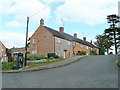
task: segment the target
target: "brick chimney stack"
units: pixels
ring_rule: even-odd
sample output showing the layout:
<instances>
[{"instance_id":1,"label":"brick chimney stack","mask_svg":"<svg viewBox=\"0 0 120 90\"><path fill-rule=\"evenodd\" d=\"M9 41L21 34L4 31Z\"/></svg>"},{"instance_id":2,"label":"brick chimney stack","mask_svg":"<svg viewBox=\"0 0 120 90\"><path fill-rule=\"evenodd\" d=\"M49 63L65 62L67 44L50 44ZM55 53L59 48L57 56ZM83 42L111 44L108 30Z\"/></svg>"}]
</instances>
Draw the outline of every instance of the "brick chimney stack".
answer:
<instances>
[{"instance_id":1,"label":"brick chimney stack","mask_svg":"<svg viewBox=\"0 0 120 90\"><path fill-rule=\"evenodd\" d=\"M86 37L83 37L83 40L86 41Z\"/></svg>"},{"instance_id":2,"label":"brick chimney stack","mask_svg":"<svg viewBox=\"0 0 120 90\"><path fill-rule=\"evenodd\" d=\"M59 29L59 33L60 32L64 33L64 27L60 27Z\"/></svg>"},{"instance_id":3,"label":"brick chimney stack","mask_svg":"<svg viewBox=\"0 0 120 90\"><path fill-rule=\"evenodd\" d=\"M40 26L44 26L44 22L43 17L40 21Z\"/></svg>"},{"instance_id":4,"label":"brick chimney stack","mask_svg":"<svg viewBox=\"0 0 120 90\"><path fill-rule=\"evenodd\" d=\"M74 32L74 37L77 38L77 34L75 33Z\"/></svg>"},{"instance_id":5,"label":"brick chimney stack","mask_svg":"<svg viewBox=\"0 0 120 90\"><path fill-rule=\"evenodd\" d=\"M92 45L92 41L91 39L91 43Z\"/></svg>"}]
</instances>

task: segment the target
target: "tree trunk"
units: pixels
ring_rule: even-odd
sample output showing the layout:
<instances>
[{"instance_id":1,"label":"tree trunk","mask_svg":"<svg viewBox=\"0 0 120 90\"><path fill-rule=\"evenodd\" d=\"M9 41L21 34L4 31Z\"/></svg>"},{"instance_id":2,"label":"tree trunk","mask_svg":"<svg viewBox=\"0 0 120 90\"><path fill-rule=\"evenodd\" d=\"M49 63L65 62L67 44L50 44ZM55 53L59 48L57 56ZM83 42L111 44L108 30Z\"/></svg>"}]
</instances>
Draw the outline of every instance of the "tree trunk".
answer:
<instances>
[{"instance_id":1,"label":"tree trunk","mask_svg":"<svg viewBox=\"0 0 120 90\"><path fill-rule=\"evenodd\" d=\"M107 56L109 53L109 49L107 47Z\"/></svg>"}]
</instances>

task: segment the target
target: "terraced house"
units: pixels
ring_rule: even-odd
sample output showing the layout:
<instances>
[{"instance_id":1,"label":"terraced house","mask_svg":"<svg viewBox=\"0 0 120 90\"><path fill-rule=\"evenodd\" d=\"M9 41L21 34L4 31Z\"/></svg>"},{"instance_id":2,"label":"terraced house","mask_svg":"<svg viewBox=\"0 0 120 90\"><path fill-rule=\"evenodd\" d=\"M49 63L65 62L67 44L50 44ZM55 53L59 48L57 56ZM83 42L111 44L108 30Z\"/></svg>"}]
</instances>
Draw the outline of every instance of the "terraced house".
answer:
<instances>
[{"instance_id":1,"label":"terraced house","mask_svg":"<svg viewBox=\"0 0 120 90\"><path fill-rule=\"evenodd\" d=\"M4 44L0 41L0 60L2 57L3 56L7 55L6 54L6 48Z\"/></svg>"},{"instance_id":2,"label":"terraced house","mask_svg":"<svg viewBox=\"0 0 120 90\"><path fill-rule=\"evenodd\" d=\"M78 53L82 51L85 51L88 56L90 54L90 50L94 49L98 54L98 48L91 43L86 41L86 37L84 37L84 40L82 40L78 38L77 39L77 35L75 32L73 36L68 34L64 32L64 27L60 27L58 31L46 26L44 26L44 21L42 18L40 21L40 25L34 33L30 38L30 53L41 53L46 55L46 57L48 53L52 52L56 53L59 57L70 57L77 54Z\"/></svg>"}]
</instances>

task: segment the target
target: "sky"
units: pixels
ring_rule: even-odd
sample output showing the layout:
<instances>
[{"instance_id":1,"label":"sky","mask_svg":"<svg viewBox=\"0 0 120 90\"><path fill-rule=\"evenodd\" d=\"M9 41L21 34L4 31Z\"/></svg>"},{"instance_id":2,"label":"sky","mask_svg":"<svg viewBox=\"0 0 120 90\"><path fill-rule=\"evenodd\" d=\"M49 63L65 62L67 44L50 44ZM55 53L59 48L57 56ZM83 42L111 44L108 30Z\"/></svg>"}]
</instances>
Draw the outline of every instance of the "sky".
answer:
<instances>
[{"instance_id":1,"label":"sky","mask_svg":"<svg viewBox=\"0 0 120 90\"><path fill-rule=\"evenodd\" d=\"M0 0L0 21L3 21L1 22L0 23L0 41L2 41L7 48L12 48L13 46L18 48L20 47L24 47L25 45L26 24L27 17L28 15L30 19L29 22L29 37L34 33L40 24L40 19L43 18L44 20L44 25L52 28L56 30L59 30L59 27L64 26L65 33L72 35L77 32L78 38L83 39L83 37L86 37L89 42L92 40L92 41L96 41L95 36L99 34L103 34L104 30L108 28L109 28L109 24L108 24L106 19L108 14L109 15L114 14L118 14L118 4L119 0Z\"/></svg>"}]
</instances>

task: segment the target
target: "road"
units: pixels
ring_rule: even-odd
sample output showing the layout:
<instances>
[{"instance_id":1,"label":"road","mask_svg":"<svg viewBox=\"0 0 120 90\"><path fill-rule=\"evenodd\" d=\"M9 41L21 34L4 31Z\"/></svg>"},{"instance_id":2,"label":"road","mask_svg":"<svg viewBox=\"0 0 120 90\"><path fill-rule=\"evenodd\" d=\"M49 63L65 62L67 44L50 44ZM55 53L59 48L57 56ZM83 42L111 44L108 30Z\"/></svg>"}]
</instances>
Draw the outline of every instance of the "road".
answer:
<instances>
[{"instance_id":1,"label":"road","mask_svg":"<svg viewBox=\"0 0 120 90\"><path fill-rule=\"evenodd\" d=\"M102 56L90 56L82 59L76 62L66 66L62 67L54 68L55 69L50 69L42 71L27 72L19 73L6 73L2 74L3 80L3 88L118 88L118 68L115 64L115 59L116 61L117 57L116 55L112 55L104 56L100 55Z\"/></svg>"}]
</instances>

